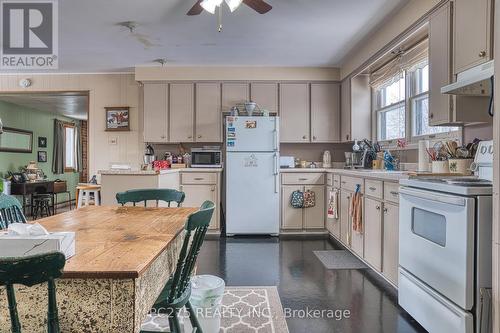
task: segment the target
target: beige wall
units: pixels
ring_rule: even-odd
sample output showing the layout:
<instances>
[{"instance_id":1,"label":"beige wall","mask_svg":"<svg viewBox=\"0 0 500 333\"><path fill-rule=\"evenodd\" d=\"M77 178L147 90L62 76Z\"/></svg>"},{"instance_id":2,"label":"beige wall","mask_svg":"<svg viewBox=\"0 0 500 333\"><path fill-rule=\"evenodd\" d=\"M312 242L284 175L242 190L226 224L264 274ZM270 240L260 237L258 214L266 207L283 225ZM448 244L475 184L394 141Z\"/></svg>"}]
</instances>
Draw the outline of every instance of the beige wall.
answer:
<instances>
[{"instance_id":1,"label":"beige wall","mask_svg":"<svg viewBox=\"0 0 500 333\"><path fill-rule=\"evenodd\" d=\"M198 67L135 67L135 77L137 81L174 80L200 81L204 80L223 81L239 80L244 81L258 81L273 80L277 81L294 80L298 81L302 80L313 81L336 81L340 79L340 70L337 68L317 68L295 67Z\"/></svg>"},{"instance_id":2,"label":"beige wall","mask_svg":"<svg viewBox=\"0 0 500 333\"><path fill-rule=\"evenodd\" d=\"M138 166L141 160L142 152L142 145L139 136L139 84L135 82L133 74L78 74L50 75L27 75L0 75L0 92L42 92L65 91L89 91L89 175L93 175L100 169L108 169L111 162L126 162ZM104 106L130 106L131 132L105 132L105 115ZM20 88L18 84L19 80L25 78L32 79L32 85L28 88ZM108 144L112 138L117 138L117 144Z\"/></svg>"},{"instance_id":3,"label":"beige wall","mask_svg":"<svg viewBox=\"0 0 500 333\"><path fill-rule=\"evenodd\" d=\"M403 32L435 6L441 2L441 0L411 0L396 13L385 20L377 30L365 37L363 41L358 44L345 58L341 67L341 78L346 77L360 66L377 52L392 41L396 37Z\"/></svg>"}]
</instances>

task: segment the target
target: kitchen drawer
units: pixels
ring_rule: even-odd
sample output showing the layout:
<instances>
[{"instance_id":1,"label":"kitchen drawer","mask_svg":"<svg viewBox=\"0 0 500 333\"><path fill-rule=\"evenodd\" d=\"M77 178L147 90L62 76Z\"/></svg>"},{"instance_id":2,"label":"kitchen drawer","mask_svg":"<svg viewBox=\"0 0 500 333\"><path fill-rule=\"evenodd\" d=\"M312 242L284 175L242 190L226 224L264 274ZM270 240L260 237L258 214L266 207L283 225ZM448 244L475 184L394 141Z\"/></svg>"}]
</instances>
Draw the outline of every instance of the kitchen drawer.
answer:
<instances>
[{"instance_id":1,"label":"kitchen drawer","mask_svg":"<svg viewBox=\"0 0 500 333\"><path fill-rule=\"evenodd\" d=\"M353 177L347 176L341 176L341 188L351 191L355 192L357 184L361 186L360 190L362 194L363 192L364 194L364 179L360 178Z\"/></svg>"},{"instance_id":2,"label":"kitchen drawer","mask_svg":"<svg viewBox=\"0 0 500 333\"><path fill-rule=\"evenodd\" d=\"M330 186L338 188L340 188L340 175L332 174L333 173L328 173L327 176L327 185Z\"/></svg>"},{"instance_id":3,"label":"kitchen drawer","mask_svg":"<svg viewBox=\"0 0 500 333\"><path fill-rule=\"evenodd\" d=\"M397 203L399 203L399 183L385 182L384 183L384 199L390 202Z\"/></svg>"},{"instance_id":4,"label":"kitchen drawer","mask_svg":"<svg viewBox=\"0 0 500 333\"><path fill-rule=\"evenodd\" d=\"M383 182L378 180L365 179L365 195L380 199L384 198L383 197Z\"/></svg>"},{"instance_id":5,"label":"kitchen drawer","mask_svg":"<svg viewBox=\"0 0 500 333\"><path fill-rule=\"evenodd\" d=\"M282 183L285 184L296 185L294 184L315 185L323 185L325 182L325 175L321 173L282 173Z\"/></svg>"},{"instance_id":6,"label":"kitchen drawer","mask_svg":"<svg viewBox=\"0 0 500 333\"><path fill-rule=\"evenodd\" d=\"M181 176L181 184L216 184L217 182L217 174L215 173L201 172L190 172L188 173L182 173Z\"/></svg>"}]
</instances>

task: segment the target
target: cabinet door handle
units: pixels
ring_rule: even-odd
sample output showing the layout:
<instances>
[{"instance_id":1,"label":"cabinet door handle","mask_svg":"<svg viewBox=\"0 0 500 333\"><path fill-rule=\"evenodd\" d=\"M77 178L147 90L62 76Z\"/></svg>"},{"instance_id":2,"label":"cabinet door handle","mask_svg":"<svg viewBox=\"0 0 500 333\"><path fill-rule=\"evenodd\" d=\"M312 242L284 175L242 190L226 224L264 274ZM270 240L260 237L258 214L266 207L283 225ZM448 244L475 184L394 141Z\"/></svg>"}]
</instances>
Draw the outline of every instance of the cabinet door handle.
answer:
<instances>
[{"instance_id":1,"label":"cabinet door handle","mask_svg":"<svg viewBox=\"0 0 500 333\"><path fill-rule=\"evenodd\" d=\"M192 136L189 136L186 138L191 139L192 139Z\"/></svg>"},{"instance_id":2,"label":"cabinet door handle","mask_svg":"<svg viewBox=\"0 0 500 333\"><path fill-rule=\"evenodd\" d=\"M165 139L165 135L163 135L162 134L161 139Z\"/></svg>"},{"instance_id":3,"label":"cabinet door handle","mask_svg":"<svg viewBox=\"0 0 500 333\"><path fill-rule=\"evenodd\" d=\"M199 180L197 181L203 180L205 179L201 177L197 177L195 178L193 179L195 180Z\"/></svg>"},{"instance_id":4,"label":"cabinet door handle","mask_svg":"<svg viewBox=\"0 0 500 333\"><path fill-rule=\"evenodd\" d=\"M202 138L202 135L198 135L198 138Z\"/></svg>"},{"instance_id":5,"label":"cabinet door handle","mask_svg":"<svg viewBox=\"0 0 500 333\"><path fill-rule=\"evenodd\" d=\"M313 140L316 140L316 136L313 136Z\"/></svg>"},{"instance_id":6,"label":"cabinet door handle","mask_svg":"<svg viewBox=\"0 0 500 333\"><path fill-rule=\"evenodd\" d=\"M215 190L215 186L212 186L211 191L214 192Z\"/></svg>"},{"instance_id":7,"label":"cabinet door handle","mask_svg":"<svg viewBox=\"0 0 500 333\"><path fill-rule=\"evenodd\" d=\"M390 191L390 194L394 196L397 196L398 194L398 192L396 191Z\"/></svg>"},{"instance_id":8,"label":"cabinet door handle","mask_svg":"<svg viewBox=\"0 0 500 333\"><path fill-rule=\"evenodd\" d=\"M305 135L301 138L303 139L307 139L307 136Z\"/></svg>"},{"instance_id":9,"label":"cabinet door handle","mask_svg":"<svg viewBox=\"0 0 500 333\"><path fill-rule=\"evenodd\" d=\"M374 191L377 189L374 187L369 187L369 190Z\"/></svg>"},{"instance_id":10,"label":"cabinet door handle","mask_svg":"<svg viewBox=\"0 0 500 333\"><path fill-rule=\"evenodd\" d=\"M380 206L377 205L376 208L376 210L380 210Z\"/></svg>"},{"instance_id":11,"label":"cabinet door handle","mask_svg":"<svg viewBox=\"0 0 500 333\"><path fill-rule=\"evenodd\" d=\"M308 179L306 178L299 178L299 181L305 181Z\"/></svg>"},{"instance_id":12,"label":"cabinet door handle","mask_svg":"<svg viewBox=\"0 0 500 333\"><path fill-rule=\"evenodd\" d=\"M483 50L479 52L478 56L481 58L487 57L486 56L487 52L484 50Z\"/></svg>"},{"instance_id":13,"label":"cabinet door handle","mask_svg":"<svg viewBox=\"0 0 500 333\"><path fill-rule=\"evenodd\" d=\"M429 116L430 119L433 119L434 116L433 113L430 113Z\"/></svg>"},{"instance_id":14,"label":"cabinet door handle","mask_svg":"<svg viewBox=\"0 0 500 333\"><path fill-rule=\"evenodd\" d=\"M387 207L386 209L385 207L383 210L384 213L387 213L388 211Z\"/></svg>"}]
</instances>

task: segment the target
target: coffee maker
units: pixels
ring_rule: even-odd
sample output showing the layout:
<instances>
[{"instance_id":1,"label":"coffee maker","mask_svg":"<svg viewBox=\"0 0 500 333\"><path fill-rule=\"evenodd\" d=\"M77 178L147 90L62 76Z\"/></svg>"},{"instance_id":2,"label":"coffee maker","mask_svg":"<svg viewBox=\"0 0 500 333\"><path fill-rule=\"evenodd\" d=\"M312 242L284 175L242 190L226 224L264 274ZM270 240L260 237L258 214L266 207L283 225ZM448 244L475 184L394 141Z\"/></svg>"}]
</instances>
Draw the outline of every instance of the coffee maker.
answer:
<instances>
[{"instance_id":1,"label":"coffee maker","mask_svg":"<svg viewBox=\"0 0 500 333\"><path fill-rule=\"evenodd\" d=\"M144 156L144 164L149 165L151 165L155 160L155 156L153 146L152 148L151 144L147 143L146 146Z\"/></svg>"}]
</instances>

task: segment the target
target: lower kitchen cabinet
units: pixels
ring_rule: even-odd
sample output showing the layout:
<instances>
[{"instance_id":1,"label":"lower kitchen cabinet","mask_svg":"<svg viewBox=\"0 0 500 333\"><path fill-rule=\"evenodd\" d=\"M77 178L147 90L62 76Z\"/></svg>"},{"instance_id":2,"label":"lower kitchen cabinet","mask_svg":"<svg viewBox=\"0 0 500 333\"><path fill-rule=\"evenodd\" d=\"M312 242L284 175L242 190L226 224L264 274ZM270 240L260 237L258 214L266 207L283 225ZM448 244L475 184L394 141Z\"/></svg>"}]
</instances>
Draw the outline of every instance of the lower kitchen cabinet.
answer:
<instances>
[{"instance_id":1,"label":"lower kitchen cabinet","mask_svg":"<svg viewBox=\"0 0 500 333\"><path fill-rule=\"evenodd\" d=\"M282 185L281 192L282 197L281 210L281 230L303 230L325 229L325 198L324 194L325 188L321 185L311 185L307 186L295 185ZM306 208L295 208L291 206L290 201L291 196L294 191L306 191L309 190L315 192L315 200L316 202L314 207Z\"/></svg>"},{"instance_id":2,"label":"lower kitchen cabinet","mask_svg":"<svg viewBox=\"0 0 500 333\"><path fill-rule=\"evenodd\" d=\"M325 219L326 223L326 227L328 230L335 238L340 239L340 234L341 230L340 223L340 213L339 211L338 218L328 218L328 215ZM326 203L328 206L329 198L329 193L333 191L333 187L329 186L328 186L326 190L326 198L327 198ZM338 200L340 200L340 192L339 195Z\"/></svg>"},{"instance_id":3,"label":"lower kitchen cabinet","mask_svg":"<svg viewBox=\"0 0 500 333\"><path fill-rule=\"evenodd\" d=\"M359 257L363 258L364 254L364 222L362 219L362 228L363 228L361 232L356 231L352 229L352 220L350 224L351 226L350 234L351 232L351 248ZM362 208L363 206L363 202L364 198L363 197L361 198L362 202ZM363 207L362 210L363 212Z\"/></svg>"},{"instance_id":4,"label":"lower kitchen cabinet","mask_svg":"<svg viewBox=\"0 0 500 333\"><path fill-rule=\"evenodd\" d=\"M305 186L305 191L313 191L315 194L315 207L305 208L304 211L304 220L303 229L324 229L325 227L324 215L325 209L325 203L324 186Z\"/></svg>"},{"instance_id":5,"label":"lower kitchen cabinet","mask_svg":"<svg viewBox=\"0 0 500 333\"><path fill-rule=\"evenodd\" d=\"M291 196L294 191L302 191L304 186L284 185L282 188L282 215L281 229L302 229L303 214L302 209L292 208L290 201Z\"/></svg>"},{"instance_id":6,"label":"lower kitchen cabinet","mask_svg":"<svg viewBox=\"0 0 500 333\"><path fill-rule=\"evenodd\" d=\"M364 259L373 267L380 272L382 271L382 204L380 201L369 198L365 198L364 223Z\"/></svg>"},{"instance_id":7,"label":"lower kitchen cabinet","mask_svg":"<svg viewBox=\"0 0 500 333\"><path fill-rule=\"evenodd\" d=\"M219 196L220 188L218 178L218 174L200 173L198 177L192 177L192 173L183 173L181 176L181 180L180 191L185 192L185 199L182 205L184 207L200 207L203 202L207 200L211 201L215 203L215 208L212 219L209 226L209 230L215 230L219 229L219 210L220 194ZM217 178L212 176L217 175ZM213 184L206 184L211 183Z\"/></svg>"},{"instance_id":8,"label":"lower kitchen cabinet","mask_svg":"<svg viewBox=\"0 0 500 333\"><path fill-rule=\"evenodd\" d=\"M384 276L396 285L398 281L398 271L399 249L399 206L391 203L385 203L383 211L383 241L382 272Z\"/></svg>"},{"instance_id":9,"label":"lower kitchen cabinet","mask_svg":"<svg viewBox=\"0 0 500 333\"><path fill-rule=\"evenodd\" d=\"M349 215L349 208L351 197L351 192L345 190L341 190L340 195L340 240L342 243L348 247L350 247L350 241L351 227Z\"/></svg>"}]
</instances>

